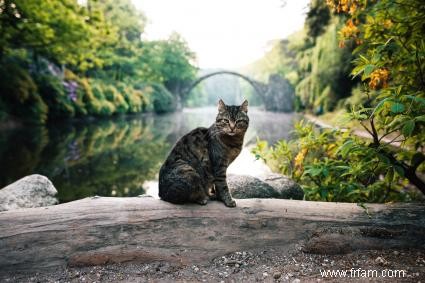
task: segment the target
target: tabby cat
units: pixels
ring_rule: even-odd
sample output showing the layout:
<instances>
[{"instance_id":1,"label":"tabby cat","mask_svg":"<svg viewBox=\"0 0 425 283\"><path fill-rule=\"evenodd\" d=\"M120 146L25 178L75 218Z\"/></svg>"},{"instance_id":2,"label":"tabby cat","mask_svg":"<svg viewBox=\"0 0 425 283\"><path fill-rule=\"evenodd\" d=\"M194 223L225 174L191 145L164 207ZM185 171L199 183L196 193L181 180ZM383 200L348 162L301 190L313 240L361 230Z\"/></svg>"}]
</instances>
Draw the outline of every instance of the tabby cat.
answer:
<instances>
[{"instance_id":1,"label":"tabby cat","mask_svg":"<svg viewBox=\"0 0 425 283\"><path fill-rule=\"evenodd\" d=\"M181 138L176 144L162 166L159 173L159 195L161 199L173 203L195 202L204 206L210 197L222 201L227 207L235 207L236 203L232 197L229 191L226 180L226 171L228 167L239 154L243 145L244 136L249 124L248 111L248 101L245 100L240 106L228 106L220 99L218 106L218 114L215 122L211 127L207 128L200 127L193 130Z\"/></svg>"}]
</instances>

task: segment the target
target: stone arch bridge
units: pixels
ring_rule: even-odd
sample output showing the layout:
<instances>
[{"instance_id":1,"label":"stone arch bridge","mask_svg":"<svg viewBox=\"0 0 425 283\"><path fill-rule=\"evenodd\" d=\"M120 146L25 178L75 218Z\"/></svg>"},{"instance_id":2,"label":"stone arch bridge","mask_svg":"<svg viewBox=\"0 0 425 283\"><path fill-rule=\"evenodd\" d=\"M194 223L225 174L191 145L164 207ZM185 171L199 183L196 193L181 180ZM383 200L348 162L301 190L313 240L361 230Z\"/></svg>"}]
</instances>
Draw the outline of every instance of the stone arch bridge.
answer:
<instances>
[{"instance_id":1,"label":"stone arch bridge","mask_svg":"<svg viewBox=\"0 0 425 283\"><path fill-rule=\"evenodd\" d=\"M294 111L294 92L293 88L286 79L277 74L270 75L269 80L267 84L260 82L238 72L223 70L206 74L193 81L189 86L181 91L181 94L188 94L201 82L211 77L218 75L231 75L236 76L246 81L254 88L255 92L262 100L267 110L271 111L290 112Z\"/></svg>"}]
</instances>

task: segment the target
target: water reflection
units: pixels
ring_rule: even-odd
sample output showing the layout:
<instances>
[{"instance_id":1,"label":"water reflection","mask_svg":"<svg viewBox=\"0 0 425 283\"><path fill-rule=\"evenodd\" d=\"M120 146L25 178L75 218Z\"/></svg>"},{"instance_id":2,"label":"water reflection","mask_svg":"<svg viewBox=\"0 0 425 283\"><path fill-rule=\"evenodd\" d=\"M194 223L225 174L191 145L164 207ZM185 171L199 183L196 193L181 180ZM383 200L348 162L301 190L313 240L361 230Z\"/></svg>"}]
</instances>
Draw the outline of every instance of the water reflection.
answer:
<instances>
[{"instance_id":1,"label":"water reflection","mask_svg":"<svg viewBox=\"0 0 425 283\"><path fill-rule=\"evenodd\" d=\"M216 108L201 108L162 116L146 115L119 118L107 121L81 122L59 124L45 128L24 128L2 131L0 135L0 188L24 176L36 173L44 175L50 178L58 190L58 197L60 202L65 202L90 196L98 195L103 196L135 196L145 193L146 184L156 179L159 168L172 146L181 135L198 126L210 126L215 116ZM280 138L287 138L292 124L292 116L287 114L270 113L257 110L250 111L251 125L246 137L246 143L254 143L257 135L271 143Z\"/></svg>"}]
</instances>

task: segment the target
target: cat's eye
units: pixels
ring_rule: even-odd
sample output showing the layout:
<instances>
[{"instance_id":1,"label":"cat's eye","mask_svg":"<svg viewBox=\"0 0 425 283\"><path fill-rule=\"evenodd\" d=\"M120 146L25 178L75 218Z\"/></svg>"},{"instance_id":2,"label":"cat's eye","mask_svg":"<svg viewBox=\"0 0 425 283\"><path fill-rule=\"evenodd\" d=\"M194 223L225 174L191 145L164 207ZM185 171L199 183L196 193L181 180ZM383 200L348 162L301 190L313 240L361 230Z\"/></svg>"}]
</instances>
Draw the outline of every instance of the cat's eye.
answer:
<instances>
[{"instance_id":1,"label":"cat's eye","mask_svg":"<svg viewBox=\"0 0 425 283\"><path fill-rule=\"evenodd\" d=\"M220 122L225 123L229 123L229 120L227 119L220 119Z\"/></svg>"},{"instance_id":2,"label":"cat's eye","mask_svg":"<svg viewBox=\"0 0 425 283\"><path fill-rule=\"evenodd\" d=\"M246 127L247 123L245 120L237 120L236 122L236 126L239 128L243 128Z\"/></svg>"}]
</instances>

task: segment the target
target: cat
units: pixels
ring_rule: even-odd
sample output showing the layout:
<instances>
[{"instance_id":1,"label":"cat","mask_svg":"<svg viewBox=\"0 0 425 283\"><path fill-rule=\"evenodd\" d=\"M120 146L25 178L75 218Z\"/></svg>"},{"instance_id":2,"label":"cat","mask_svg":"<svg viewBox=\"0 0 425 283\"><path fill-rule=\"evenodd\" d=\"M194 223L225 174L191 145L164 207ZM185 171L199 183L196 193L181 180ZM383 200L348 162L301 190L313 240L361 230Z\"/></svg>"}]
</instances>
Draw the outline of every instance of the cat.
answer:
<instances>
[{"instance_id":1,"label":"cat","mask_svg":"<svg viewBox=\"0 0 425 283\"><path fill-rule=\"evenodd\" d=\"M240 153L243 145L244 136L249 125L248 108L248 101L246 100L239 106L228 106L220 99L218 105L218 112L215 123L209 128L200 127L193 130L184 136L177 142L159 171L159 197L163 200L173 203L180 203L193 202L203 205L207 204L209 198L222 201L227 207L236 207L236 202L232 197L227 185L226 176L226 171L228 167Z\"/></svg>"}]
</instances>

